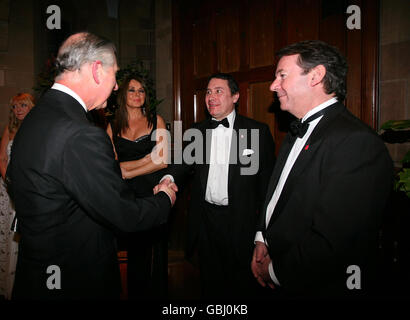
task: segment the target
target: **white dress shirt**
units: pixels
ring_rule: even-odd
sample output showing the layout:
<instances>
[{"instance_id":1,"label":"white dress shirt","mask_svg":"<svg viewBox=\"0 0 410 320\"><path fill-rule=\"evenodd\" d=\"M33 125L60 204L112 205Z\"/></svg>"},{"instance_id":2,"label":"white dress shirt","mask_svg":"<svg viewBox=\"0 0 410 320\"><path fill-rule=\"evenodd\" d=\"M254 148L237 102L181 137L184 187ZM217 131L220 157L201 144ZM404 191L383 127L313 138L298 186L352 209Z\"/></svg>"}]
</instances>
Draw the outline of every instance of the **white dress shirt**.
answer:
<instances>
[{"instance_id":1,"label":"white dress shirt","mask_svg":"<svg viewBox=\"0 0 410 320\"><path fill-rule=\"evenodd\" d=\"M62 84L58 83L54 83L51 89L53 89L64 92L71 96L81 104L86 112L88 112L87 108L84 102L77 93L76 93L72 90L66 86Z\"/></svg>"},{"instance_id":2,"label":"white dress shirt","mask_svg":"<svg viewBox=\"0 0 410 320\"><path fill-rule=\"evenodd\" d=\"M309 123L308 130L302 138L297 138L289 154L286 162L281 174L275 190L266 210L266 226L268 226L271 217L273 213L280 196L289 174L300 153L317 124L318 124L323 116L320 116ZM302 122L314 114L327 107L337 102L337 98L332 98L323 103L307 112L303 118L302 117ZM269 266L269 270L270 276L276 285L280 285L280 284L274 273L272 261ZM262 232L257 232L255 237L255 241L263 242L267 244L262 235Z\"/></svg>"},{"instance_id":3,"label":"white dress shirt","mask_svg":"<svg viewBox=\"0 0 410 320\"><path fill-rule=\"evenodd\" d=\"M212 130L211 146L210 151L210 161L208 177L205 195L205 200L210 203L218 205L229 205L228 192L228 181L229 165L231 141L232 139L233 125L236 114L234 109L227 117L229 124L229 129L222 125L220 125L216 128Z\"/></svg>"}]
</instances>

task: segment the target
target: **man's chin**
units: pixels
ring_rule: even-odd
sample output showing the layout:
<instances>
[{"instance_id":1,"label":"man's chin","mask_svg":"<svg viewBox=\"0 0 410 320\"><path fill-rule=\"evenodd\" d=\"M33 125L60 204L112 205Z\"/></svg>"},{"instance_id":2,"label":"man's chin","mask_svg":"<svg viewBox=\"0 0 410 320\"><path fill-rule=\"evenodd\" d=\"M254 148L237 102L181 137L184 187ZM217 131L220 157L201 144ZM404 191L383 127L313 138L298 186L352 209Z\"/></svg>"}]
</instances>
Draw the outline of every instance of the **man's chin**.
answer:
<instances>
[{"instance_id":1,"label":"man's chin","mask_svg":"<svg viewBox=\"0 0 410 320\"><path fill-rule=\"evenodd\" d=\"M92 109L96 109L96 110L105 108L107 106L107 102L106 100L103 104L99 105Z\"/></svg>"},{"instance_id":2,"label":"man's chin","mask_svg":"<svg viewBox=\"0 0 410 320\"><path fill-rule=\"evenodd\" d=\"M212 118L218 119L218 114L214 112L209 112L209 114L210 114Z\"/></svg>"},{"instance_id":3,"label":"man's chin","mask_svg":"<svg viewBox=\"0 0 410 320\"><path fill-rule=\"evenodd\" d=\"M280 102L280 109L283 111L288 111L288 107L286 103L284 102Z\"/></svg>"}]
</instances>

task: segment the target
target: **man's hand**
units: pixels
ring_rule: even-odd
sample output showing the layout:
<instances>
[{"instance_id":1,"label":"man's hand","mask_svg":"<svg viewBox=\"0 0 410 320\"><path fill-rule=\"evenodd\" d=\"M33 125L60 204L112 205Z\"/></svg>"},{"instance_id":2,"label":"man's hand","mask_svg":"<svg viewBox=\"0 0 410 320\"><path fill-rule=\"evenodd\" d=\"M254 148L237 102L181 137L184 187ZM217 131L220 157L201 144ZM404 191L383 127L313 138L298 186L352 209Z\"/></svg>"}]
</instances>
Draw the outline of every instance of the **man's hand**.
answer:
<instances>
[{"instance_id":1,"label":"man's hand","mask_svg":"<svg viewBox=\"0 0 410 320\"><path fill-rule=\"evenodd\" d=\"M264 287L267 285L274 290L275 287L269 273L269 265L271 261L266 245L263 242L257 241L255 247L251 264L251 268L254 276L260 285Z\"/></svg>"},{"instance_id":2,"label":"man's hand","mask_svg":"<svg viewBox=\"0 0 410 320\"><path fill-rule=\"evenodd\" d=\"M166 192L169 197L171 201L171 206L173 206L176 200L176 193L178 190L178 188L176 184L171 181L171 179L167 178L164 179L157 185L153 188L154 195L161 191Z\"/></svg>"}]
</instances>

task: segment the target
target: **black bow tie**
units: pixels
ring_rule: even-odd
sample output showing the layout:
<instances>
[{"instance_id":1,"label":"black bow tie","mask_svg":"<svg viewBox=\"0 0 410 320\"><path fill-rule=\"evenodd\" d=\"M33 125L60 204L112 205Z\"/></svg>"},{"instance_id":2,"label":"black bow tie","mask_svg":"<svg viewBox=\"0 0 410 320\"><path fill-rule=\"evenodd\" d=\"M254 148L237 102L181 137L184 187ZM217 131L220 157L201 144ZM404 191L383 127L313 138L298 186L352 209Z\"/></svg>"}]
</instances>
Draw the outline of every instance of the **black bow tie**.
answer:
<instances>
[{"instance_id":1,"label":"black bow tie","mask_svg":"<svg viewBox=\"0 0 410 320\"><path fill-rule=\"evenodd\" d=\"M313 121L314 120L325 113L322 110L314 114L307 119L303 122L302 123L300 119L295 120L290 123L290 131L293 136L296 136L300 138L304 138L303 137L307 131L309 126L309 122Z\"/></svg>"},{"instance_id":2,"label":"black bow tie","mask_svg":"<svg viewBox=\"0 0 410 320\"><path fill-rule=\"evenodd\" d=\"M210 128L213 129L217 128L220 124L221 124L227 128L229 128L229 123L227 119L228 118L225 118L219 121L211 119L210 122Z\"/></svg>"}]
</instances>

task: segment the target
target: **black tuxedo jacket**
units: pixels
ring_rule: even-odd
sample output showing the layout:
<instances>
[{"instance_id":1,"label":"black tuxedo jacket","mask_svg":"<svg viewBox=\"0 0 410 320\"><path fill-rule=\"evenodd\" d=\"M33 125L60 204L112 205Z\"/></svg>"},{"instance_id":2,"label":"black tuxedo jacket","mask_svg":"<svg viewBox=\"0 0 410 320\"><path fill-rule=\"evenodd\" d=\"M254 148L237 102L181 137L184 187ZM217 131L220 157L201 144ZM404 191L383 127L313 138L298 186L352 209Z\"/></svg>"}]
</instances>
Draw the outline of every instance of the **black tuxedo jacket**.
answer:
<instances>
[{"instance_id":1,"label":"black tuxedo jacket","mask_svg":"<svg viewBox=\"0 0 410 320\"><path fill-rule=\"evenodd\" d=\"M66 93L51 89L43 97L25 119L15 138L8 173L11 184L10 188L15 203L18 225L21 236L14 291L14 298L42 299L67 298L112 298L119 297L120 289L120 280L114 231L130 232L148 228L166 221L170 208L170 201L167 195L163 192L149 198L137 199L122 179L118 164L114 159L112 144L105 131L89 123L83 108L76 100ZM50 266L58 266L61 272L61 289L49 289L47 285L57 274L46 269Z\"/></svg>"},{"instance_id":2,"label":"black tuxedo jacket","mask_svg":"<svg viewBox=\"0 0 410 320\"><path fill-rule=\"evenodd\" d=\"M240 115L237 113L234 121L233 130L237 133L232 135L230 162L228 174L228 193L231 216L231 225L227 227L232 235L236 256L249 267L253 248L253 243L258 215L261 211L269 180L275 162L274 145L273 138L267 125ZM173 166L170 170L174 176L178 185L182 184L182 178L187 176L187 172L193 171L193 177L188 218L187 245L187 255L190 256L193 252L203 225L202 217L205 201L205 195L209 170L209 151L212 132L209 128L210 120L208 119L193 126L201 132L203 139L203 156L201 160L191 165ZM259 158L257 172L253 175L242 175L240 170L247 170L251 165L249 156L255 160ZM251 128L259 131L259 140L257 144L251 145ZM244 155L244 149L251 149L255 152L250 155Z\"/></svg>"},{"instance_id":3,"label":"black tuxedo jacket","mask_svg":"<svg viewBox=\"0 0 410 320\"><path fill-rule=\"evenodd\" d=\"M265 236L274 271L282 287L289 292L308 294L346 293L348 276L347 269L350 265L358 265L361 271L361 288L366 288L377 248L378 234L384 207L390 191L392 179L392 161L383 143L373 131L356 118L339 102L329 107L323 117L315 128L298 157L288 177L268 225L265 224L266 211L295 138L288 134L279 152L277 161L270 182L259 227Z\"/></svg>"}]
</instances>

